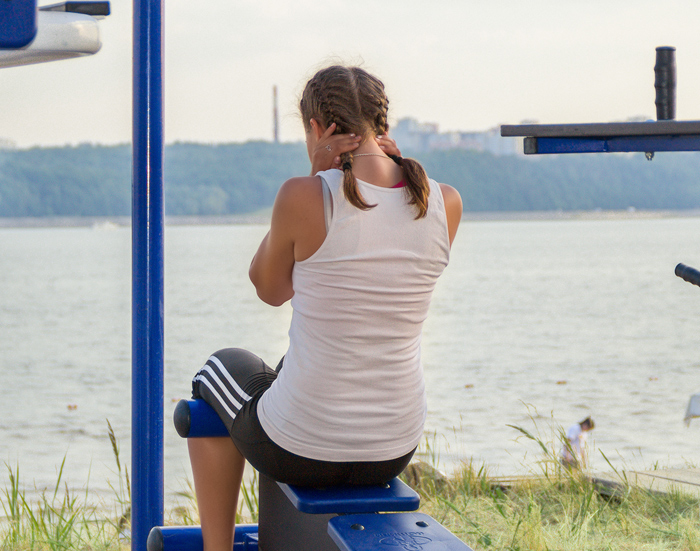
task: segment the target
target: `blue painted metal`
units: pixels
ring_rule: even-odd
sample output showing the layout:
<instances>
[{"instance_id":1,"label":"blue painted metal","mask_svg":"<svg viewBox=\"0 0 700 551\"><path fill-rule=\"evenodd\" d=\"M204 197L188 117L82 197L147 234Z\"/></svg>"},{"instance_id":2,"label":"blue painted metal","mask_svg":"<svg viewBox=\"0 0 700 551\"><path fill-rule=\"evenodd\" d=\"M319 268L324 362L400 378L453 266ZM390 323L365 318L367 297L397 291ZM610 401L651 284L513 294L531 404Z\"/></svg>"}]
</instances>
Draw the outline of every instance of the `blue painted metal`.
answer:
<instances>
[{"instance_id":1,"label":"blue painted metal","mask_svg":"<svg viewBox=\"0 0 700 551\"><path fill-rule=\"evenodd\" d=\"M620 152L653 152L676 151L700 151L700 135L681 135L659 136L649 135L651 136L624 136L597 138L593 137L582 138L568 137L534 137L526 138L527 142L525 152L529 154L599 153Z\"/></svg>"},{"instance_id":2,"label":"blue painted metal","mask_svg":"<svg viewBox=\"0 0 700 551\"><path fill-rule=\"evenodd\" d=\"M163 8L161 0L134 0L133 29L133 86L132 261L132 519L132 550L144 551L150 529L163 523L164 494L163 423L164 398L163 379L163 335L164 331L163 280L163 239L164 217L163 194L163 41L162 24Z\"/></svg>"},{"instance_id":3,"label":"blue painted metal","mask_svg":"<svg viewBox=\"0 0 700 551\"><path fill-rule=\"evenodd\" d=\"M229 432L221 419L213 408L203 400L199 399L197 400L180 400L177 405L174 412L174 421L175 427L179 435L184 438L209 437L229 437Z\"/></svg>"},{"instance_id":4,"label":"blue painted metal","mask_svg":"<svg viewBox=\"0 0 700 551\"><path fill-rule=\"evenodd\" d=\"M147 551L201 551L203 547L203 540L200 526L181 526L179 527L154 527L149 536L148 541ZM258 551L258 524L249 525L237 525L235 529L233 551Z\"/></svg>"},{"instance_id":5,"label":"blue painted metal","mask_svg":"<svg viewBox=\"0 0 700 551\"><path fill-rule=\"evenodd\" d=\"M27 45L35 38L37 31L37 0L0 0L0 49L14 49L21 48Z\"/></svg>"},{"instance_id":6,"label":"blue painted metal","mask_svg":"<svg viewBox=\"0 0 700 551\"><path fill-rule=\"evenodd\" d=\"M470 547L428 515L417 513L401 513L397 514L374 514L338 516L329 520L328 533L341 551L376 551L380 549L397 549L435 551L473 551Z\"/></svg>"},{"instance_id":7,"label":"blue painted metal","mask_svg":"<svg viewBox=\"0 0 700 551\"><path fill-rule=\"evenodd\" d=\"M314 514L325 514L334 513L338 514L413 511L419 508L420 498L418 494L396 477L385 486L344 486L325 488L315 488L301 487L278 483L279 486L291 502L300 512Z\"/></svg>"}]
</instances>

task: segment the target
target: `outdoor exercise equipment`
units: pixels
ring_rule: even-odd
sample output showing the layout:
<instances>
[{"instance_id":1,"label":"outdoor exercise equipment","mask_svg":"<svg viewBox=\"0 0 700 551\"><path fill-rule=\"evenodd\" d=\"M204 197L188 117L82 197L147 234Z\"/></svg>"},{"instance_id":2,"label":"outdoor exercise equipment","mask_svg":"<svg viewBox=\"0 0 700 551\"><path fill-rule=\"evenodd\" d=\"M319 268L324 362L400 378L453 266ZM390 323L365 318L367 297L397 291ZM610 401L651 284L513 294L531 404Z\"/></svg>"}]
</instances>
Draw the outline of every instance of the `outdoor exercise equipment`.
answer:
<instances>
[{"instance_id":1,"label":"outdoor exercise equipment","mask_svg":"<svg viewBox=\"0 0 700 551\"><path fill-rule=\"evenodd\" d=\"M31 42L34 38L37 32L37 4L36 0L5 0L0 3L0 48L22 48Z\"/></svg>"},{"instance_id":2,"label":"outdoor exercise equipment","mask_svg":"<svg viewBox=\"0 0 700 551\"><path fill-rule=\"evenodd\" d=\"M350 486L323 488L297 487L277 482L261 474L259 494L259 524L236 526L233 551L368 551L392 547L421 551L471 551L470 547L428 515L412 512L419 508L420 500L418 494L397 478L382 486ZM225 426L214 410L203 400L181 400L175 408L174 422L179 435L184 438L207 437L229 437ZM200 527L157 527L150 532L147 551L200 551L203 545Z\"/></svg>"},{"instance_id":3,"label":"outdoor exercise equipment","mask_svg":"<svg viewBox=\"0 0 700 551\"><path fill-rule=\"evenodd\" d=\"M132 240L132 470L131 547L133 551L145 551L150 528L164 524L164 453L163 449L164 375L164 257L163 242L164 220L163 167L164 163L163 110L163 0L134 0L133 33Z\"/></svg>"},{"instance_id":4,"label":"outdoor exercise equipment","mask_svg":"<svg viewBox=\"0 0 700 551\"><path fill-rule=\"evenodd\" d=\"M501 126L501 135L505 137L524 137L524 153L528 155L543 154L635 152L644 152L650 161L657 151L700 151L700 121L675 121L676 101L676 75L675 48L664 46L656 48L655 80L657 121L640 122L569 124L545 124L505 125Z\"/></svg>"},{"instance_id":5,"label":"outdoor exercise equipment","mask_svg":"<svg viewBox=\"0 0 700 551\"><path fill-rule=\"evenodd\" d=\"M102 46L98 20L110 14L110 5L108 1L70 1L36 8L36 0L0 0L0 68L25 65L92 55L98 52Z\"/></svg>"}]
</instances>

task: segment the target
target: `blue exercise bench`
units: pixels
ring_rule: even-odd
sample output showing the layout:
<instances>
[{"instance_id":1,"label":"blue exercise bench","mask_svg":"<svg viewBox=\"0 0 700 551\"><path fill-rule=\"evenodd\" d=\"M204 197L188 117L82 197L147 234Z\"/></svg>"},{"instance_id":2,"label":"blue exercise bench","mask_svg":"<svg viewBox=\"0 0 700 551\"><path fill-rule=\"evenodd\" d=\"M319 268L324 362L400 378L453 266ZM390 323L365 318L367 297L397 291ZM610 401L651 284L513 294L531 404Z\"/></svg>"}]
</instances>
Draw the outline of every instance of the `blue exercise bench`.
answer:
<instances>
[{"instance_id":1,"label":"blue exercise bench","mask_svg":"<svg viewBox=\"0 0 700 551\"><path fill-rule=\"evenodd\" d=\"M412 512L418 509L420 502L418 494L397 478L382 486L352 486L325 488L297 487L277 482L260 474L259 525L237 525L232 551L367 551L384 549L385 547L417 551L473 551L469 547L428 515ZM228 437L228 433L223 423L211 407L202 400L181 400L175 409L174 420L178 434L184 438L203 437ZM182 527L154 527L148 537L148 551L201 551L203 543L200 526L186 526Z\"/></svg>"}]
</instances>

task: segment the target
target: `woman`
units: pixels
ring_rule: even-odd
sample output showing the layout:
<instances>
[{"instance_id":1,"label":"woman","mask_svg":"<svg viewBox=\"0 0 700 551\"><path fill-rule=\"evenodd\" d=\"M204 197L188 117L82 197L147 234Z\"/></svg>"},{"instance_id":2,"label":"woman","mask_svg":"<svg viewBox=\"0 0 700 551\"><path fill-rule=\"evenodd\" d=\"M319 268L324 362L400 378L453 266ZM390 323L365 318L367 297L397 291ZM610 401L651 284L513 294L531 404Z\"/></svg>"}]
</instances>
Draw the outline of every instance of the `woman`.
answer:
<instances>
[{"instance_id":1,"label":"woman","mask_svg":"<svg viewBox=\"0 0 700 551\"><path fill-rule=\"evenodd\" d=\"M280 189L274 205L270 229L252 260L249 275L261 300L276 307L291 299L293 308L289 349L275 371L259 358L241 349L225 349L214 354L193 381L193 395L210 403L228 426L232 439L209 438L188 440L206 551L231 549L239 488L246 458L257 470L277 480L298 485L376 484L390 480L405 468L422 436L426 409L424 384L420 358L421 330L435 282L444 269L462 213L461 198L455 189L429 180L418 162L398 157L394 142L386 137L388 101L381 81L359 68L335 66L319 71L306 85L300 104L313 175L289 179Z\"/></svg>"}]
</instances>

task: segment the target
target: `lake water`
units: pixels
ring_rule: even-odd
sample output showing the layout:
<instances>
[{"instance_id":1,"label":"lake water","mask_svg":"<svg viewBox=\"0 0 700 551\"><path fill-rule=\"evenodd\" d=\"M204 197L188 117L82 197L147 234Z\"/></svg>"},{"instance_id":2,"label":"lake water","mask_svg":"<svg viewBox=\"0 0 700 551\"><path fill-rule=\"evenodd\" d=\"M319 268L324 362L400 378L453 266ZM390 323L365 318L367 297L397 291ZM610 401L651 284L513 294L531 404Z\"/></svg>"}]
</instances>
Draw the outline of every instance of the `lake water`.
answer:
<instances>
[{"instance_id":1,"label":"lake water","mask_svg":"<svg viewBox=\"0 0 700 551\"><path fill-rule=\"evenodd\" d=\"M468 457L488 465L492 473L511 474L535 469L541 455L536 444L520 438L511 424L541 435L548 442L556 440L556 431L590 414L595 418L593 468L608 469L601 450L616 467L681 466L700 463L700 420L685 428L682 417L690 394L700 389L700 290L672 275L677 262L700 266L700 217L604 215L547 220L467 220L462 223L449 266L438 285L424 330L423 355L429 402L426 444L446 471ZM107 434L108 419L120 441L122 462L130 461L130 245L130 229L109 224L86 228L0 228L0 384L4 390L0 408L0 460L19 469L25 487L54 485L63 456L69 485L109 492L109 483L116 484L116 468ZM212 351L229 346L247 347L273 365L286 350L290 308L272 308L259 301L247 277L248 263L267 229L263 224L168 226L166 230L165 453L167 495L182 489L189 472L186 447L169 422L177 399L189 396L190 378Z\"/></svg>"}]
</instances>

